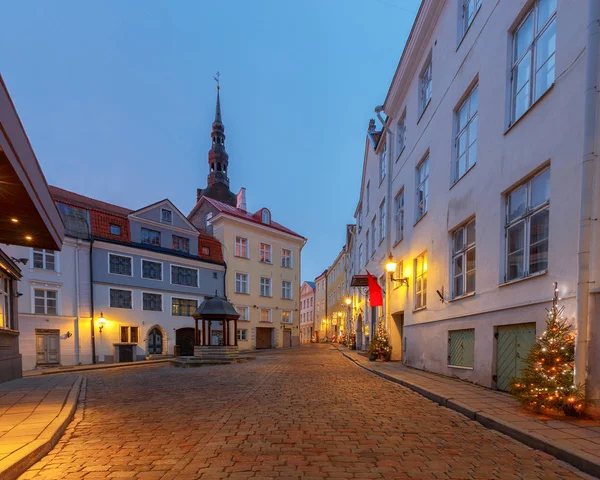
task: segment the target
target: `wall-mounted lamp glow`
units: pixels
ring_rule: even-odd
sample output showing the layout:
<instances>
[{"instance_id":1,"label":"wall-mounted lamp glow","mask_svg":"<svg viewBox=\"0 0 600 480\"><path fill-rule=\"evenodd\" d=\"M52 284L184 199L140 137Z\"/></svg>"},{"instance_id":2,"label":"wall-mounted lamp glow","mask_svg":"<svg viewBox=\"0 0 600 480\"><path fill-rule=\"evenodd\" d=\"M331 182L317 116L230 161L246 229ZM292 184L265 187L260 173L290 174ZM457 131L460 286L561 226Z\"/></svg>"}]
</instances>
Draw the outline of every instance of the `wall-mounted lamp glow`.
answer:
<instances>
[{"instance_id":1,"label":"wall-mounted lamp glow","mask_svg":"<svg viewBox=\"0 0 600 480\"><path fill-rule=\"evenodd\" d=\"M345 302L347 306L350 306L352 302L352 301L350 297L346 297Z\"/></svg>"},{"instance_id":2,"label":"wall-mounted lamp glow","mask_svg":"<svg viewBox=\"0 0 600 480\"><path fill-rule=\"evenodd\" d=\"M101 310L100 316L98 320L99 332L102 333L103 329L106 324L107 321L106 320L104 317L103 313Z\"/></svg>"},{"instance_id":3,"label":"wall-mounted lamp glow","mask_svg":"<svg viewBox=\"0 0 600 480\"><path fill-rule=\"evenodd\" d=\"M404 285L408 287L408 279L407 277L397 278L399 279L394 278L394 271L395 273L397 267L397 263L393 261L393 258L391 254L390 254L388 258L388 262L386 263L385 267L390 276L390 280L393 282L399 282L401 286Z\"/></svg>"}]
</instances>

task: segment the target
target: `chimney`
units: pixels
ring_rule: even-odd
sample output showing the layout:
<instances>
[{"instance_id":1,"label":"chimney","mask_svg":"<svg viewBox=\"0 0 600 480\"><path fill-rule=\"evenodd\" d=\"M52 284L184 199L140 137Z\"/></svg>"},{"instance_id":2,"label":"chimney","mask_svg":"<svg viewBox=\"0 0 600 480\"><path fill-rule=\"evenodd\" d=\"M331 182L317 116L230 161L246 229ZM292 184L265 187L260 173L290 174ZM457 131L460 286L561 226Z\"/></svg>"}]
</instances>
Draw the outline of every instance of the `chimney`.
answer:
<instances>
[{"instance_id":1,"label":"chimney","mask_svg":"<svg viewBox=\"0 0 600 480\"><path fill-rule=\"evenodd\" d=\"M243 210L243 211L247 211L246 197L246 190L243 186L238 193L237 196L237 208Z\"/></svg>"},{"instance_id":2,"label":"chimney","mask_svg":"<svg viewBox=\"0 0 600 480\"><path fill-rule=\"evenodd\" d=\"M370 119L368 128L368 132L372 132L375 131L376 128L375 121L374 119Z\"/></svg>"}]
</instances>

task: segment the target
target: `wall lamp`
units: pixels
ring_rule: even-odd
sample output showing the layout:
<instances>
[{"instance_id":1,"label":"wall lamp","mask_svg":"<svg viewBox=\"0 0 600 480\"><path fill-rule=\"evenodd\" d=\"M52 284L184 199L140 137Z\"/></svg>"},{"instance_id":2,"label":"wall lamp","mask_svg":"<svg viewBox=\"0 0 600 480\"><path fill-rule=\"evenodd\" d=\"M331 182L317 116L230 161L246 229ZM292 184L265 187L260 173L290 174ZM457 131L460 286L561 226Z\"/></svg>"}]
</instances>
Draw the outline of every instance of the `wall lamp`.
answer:
<instances>
[{"instance_id":1,"label":"wall lamp","mask_svg":"<svg viewBox=\"0 0 600 480\"><path fill-rule=\"evenodd\" d=\"M394 278L394 271L395 273L397 267L397 263L393 261L393 257L390 253L388 260L385 266L386 269L390 276L390 280L393 282L399 282L401 286L404 285L408 288L408 277L397 278L399 279Z\"/></svg>"},{"instance_id":2,"label":"wall lamp","mask_svg":"<svg viewBox=\"0 0 600 480\"><path fill-rule=\"evenodd\" d=\"M28 263L29 259L27 258L21 258L11 257L11 260L16 263L20 263L24 265L25 265Z\"/></svg>"},{"instance_id":3,"label":"wall lamp","mask_svg":"<svg viewBox=\"0 0 600 480\"><path fill-rule=\"evenodd\" d=\"M100 316L98 320L99 332L102 333L103 329L106 324L107 321L106 320L104 317L103 313L101 310Z\"/></svg>"}]
</instances>

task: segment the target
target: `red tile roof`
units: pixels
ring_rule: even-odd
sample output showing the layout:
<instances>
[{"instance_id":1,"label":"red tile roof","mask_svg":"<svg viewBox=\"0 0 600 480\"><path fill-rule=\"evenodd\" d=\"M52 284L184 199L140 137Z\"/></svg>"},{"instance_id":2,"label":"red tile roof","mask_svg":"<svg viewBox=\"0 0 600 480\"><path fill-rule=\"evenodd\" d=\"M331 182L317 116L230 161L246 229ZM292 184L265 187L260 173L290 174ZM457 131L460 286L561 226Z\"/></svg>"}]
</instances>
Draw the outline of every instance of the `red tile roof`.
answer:
<instances>
[{"instance_id":1,"label":"red tile roof","mask_svg":"<svg viewBox=\"0 0 600 480\"><path fill-rule=\"evenodd\" d=\"M131 239L128 215L135 211L88 197L56 187L50 186L50 192L55 202L63 203L88 210L90 214L90 224L92 236L96 238L104 239L126 244L132 244ZM214 237L203 231L199 231L198 244L198 257L202 260L224 264L221 242ZM110 225L116 225L120 227L120 235L114 235L110 233ZM203 247L208 248L208 253L203 254ZM164 249L163 253L169 253L168 249Z\"/></svg>"},{"instance_id":2,"label":"red tile roof","mask_svg":"<svg viewBox=\"0 0 600 480\"><path fill-rule=\"evenodd\" d=\"M271 220L269 225L263 223L261 217L262 208L257 212L253 214L240 209L208 197L202 197L207 201L213 205L218 210L223 213L255 223L295 236L304 240L304 237L278 223Z\"/></svg>"}]
</instances>

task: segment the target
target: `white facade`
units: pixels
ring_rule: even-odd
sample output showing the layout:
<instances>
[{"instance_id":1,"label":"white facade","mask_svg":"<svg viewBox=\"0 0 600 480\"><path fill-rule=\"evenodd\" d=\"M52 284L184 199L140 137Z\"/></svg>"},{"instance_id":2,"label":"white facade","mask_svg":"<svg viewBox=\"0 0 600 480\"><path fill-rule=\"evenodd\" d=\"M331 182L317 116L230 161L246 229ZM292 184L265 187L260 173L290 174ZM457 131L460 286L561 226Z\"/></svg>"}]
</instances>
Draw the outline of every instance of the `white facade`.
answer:
<instances>
[{"instance_id":1,"label":"white facade","mask_svg":"<svg viewBox=\"0 0 600 480\"><path fill-rule=\"evenodd\" d=\"M300 344L307 344L313 341L315 314L315 290L314 283L304 281L300 290Z\"/></svg>"},{"instance_id":2,"label":"white facade","mask_svg":"<svg viewBox=\"0 0 600 480\"><path fill-rule=\"evenodd\" d=\"M441 2L424 0L383 106L387 121L380 142L367 142L360 201L356 212L357 230L352 254L359 274L368 271L384 282L387 325L393 342L393 357L411 366L462 378L489 387L503 388L500 367L506 360L497 346L507 330L532 323L534 334L541 334L555 281L567 315L575 324L582 149L586 56L587 2L559 1L555 12L554 1L481 2L464 35L461 1ZM525 110L521 102L515 119L512 81L518 77L512 66L527 59L526 52L513 59L518 32L523 33L521 50L530 49L541 62L555 62L555 69L537 70L532 81L532 105ZM393 278L408 278L408 286L392 281L383 268L390 253L398 266ZM592 244L590 270L592 283L598 275L598 244ZM461 155L466 122L474 121L467 144L470 159ZM538 30L533 45L526 40L529 17ZM469 353L456 362L456 341ZM385 237L381 239L381 212L385 215ZM471 101L473 109L461 116L463 105ZM596 217L599 209L597 192L592 202ZM385 156L385 178L381 179L381 156ZM459 240L469 229L468 246ZM373 248L372 225L378 230ZM362 300L362 314L370 315ZM597 301L593 295L589 304L595 307ZM598 185L598 171L593 181Z\"/></svg>"}]
</instances>

